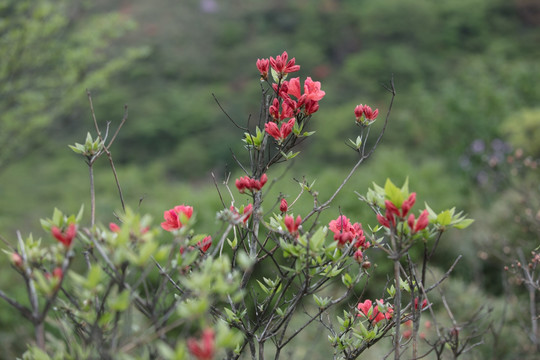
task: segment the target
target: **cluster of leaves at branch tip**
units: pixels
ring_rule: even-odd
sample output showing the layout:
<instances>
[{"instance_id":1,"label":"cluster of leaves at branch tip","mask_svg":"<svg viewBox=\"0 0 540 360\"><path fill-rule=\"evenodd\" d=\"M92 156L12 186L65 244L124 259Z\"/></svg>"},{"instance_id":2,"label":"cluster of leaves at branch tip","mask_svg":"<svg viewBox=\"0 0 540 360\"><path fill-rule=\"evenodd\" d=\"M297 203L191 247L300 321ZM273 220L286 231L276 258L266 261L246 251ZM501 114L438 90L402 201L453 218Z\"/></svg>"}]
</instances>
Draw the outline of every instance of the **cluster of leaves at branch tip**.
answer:
<instances>
[{"instance_id":1,"label":"cluster of leaves at branch tip","mask_svg":"<svg viewBox=\"0 0 540 360\"><path fill-rule=\"evenodd\" d=\"M98 136L96 139L93 139L91 134L88 131L86 139L84 144L76 143L73 145L68 145L75 153L80 154L88 158L91 158L102 151L104 146L103 141L102 142Z\"/></svg>"}]
</instances>

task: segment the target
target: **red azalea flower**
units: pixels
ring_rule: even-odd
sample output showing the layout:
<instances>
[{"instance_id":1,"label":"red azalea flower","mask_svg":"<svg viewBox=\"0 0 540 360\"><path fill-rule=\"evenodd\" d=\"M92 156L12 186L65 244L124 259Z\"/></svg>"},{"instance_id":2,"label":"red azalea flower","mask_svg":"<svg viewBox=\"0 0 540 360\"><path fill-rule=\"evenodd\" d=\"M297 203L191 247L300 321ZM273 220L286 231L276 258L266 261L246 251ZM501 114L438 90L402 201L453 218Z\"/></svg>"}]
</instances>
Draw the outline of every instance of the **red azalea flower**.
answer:
<instances>
[{"instance_id":1,"label":"red azalea flower","mask_svg":"<svg viewBox=\"0 0 540 360\"><path fill-rule=\"evenodd\" d=\"M412 193L407 200L404 201L401 207L402 211L402 217L405 217L409 211L415 203L416 199L416 193Z\"/></svg>"},{"instance_id":2,"label":"red azalea flower","mask_svg":"<svg viewBox=\"0 0 540 360\"><path fill-rule=\"evenodd\" d=\"M281 199L280 206L280 211L283 213L287 212L288 208L288 204L286 200L286 199L282 198L284 199Z\"/></svg>"},{"instance_id":3,"label":"red azalea flower","mask_svg":"<svg viewBox=\"0 0 540 360\"><path fill-rule=\"evenodd\" d=\"M362 263L363 258L363 254L361 250L359 248L354 254L353 256L354 258L359 264Z\"/></svg>"},{"instance_id":4,"label":"red azalea flower","mask_svg":"<svg viewBox=\"0 0 540 360\"><path fill-rule=\"evenodd\" d=\"M180 220L179 213L183 213L185 217L189 220L193 213L193 207L184 205L180 205L173 208L164 212L164 218L166 221L161 223L162 228L167 231L171 231L176 230L182 228L184 224Z\"/></svg>"},{"instance_id":5,"label":"red azalea flower","mask_svg":"<svg viewBox=\"0 0 540 360\"><path fill-rule=\"evenodd\" d=\"M298 235L298 229L301 223L301 218L299 214L296 219L294 221L294 217L289 215L285 215L284 222L289 232L294 235Z\"/></svg>"},{"instance_id":6,"label":"red azalea flower","mask_svg":"<svg viewBox=\"0 0 540 360\"><path fill-rule=\"evenodd\" d=\"M354 112L356 117L356 121L359 122L360 122L363 115L363 106L362 104L355 106Z\"/></svg>"},{"instance_id":7,"label":"red azalea flower","mask_svg":"<svg viewBox=\"0 0 540 360\"><path fill-rule=\"evenodd\" d=\"M187 344L188 349L191 354L198 360L211 360L214 358L215 350L215 335L213 329L207 329L203 331L201 340L199 341L193 338L188 339Z\"/></svg>"},{"instance_id":8,"label":"red azalea flower","mask_svg":"<svg viewBox=\"0 0 540 360\"><path fill-rule=\"evenodd\" d=\"M393 314L393 310L389 304L385 314L379 311L379 305L373 306L372 300L366 300L362 303L358 303L357 307L360 312L357 316L362 316L366 317L370 320L375 324L380 321L386 319L391 319ZM377 301L383 305L384 303L382 299ZM371 310L371 315L368 314Z\"/></svg>"},{"instance_id":9,"label":"red azalea flower","mask_svg":"<svg viewBox=\"0 0 540 360\"><path fill-rule=\"evenodd\" d=\"M285 75L289 73L295 72L300 70L300 66L295 64L295 57L288 61L288 55L285 50L280 57L280 55L276 56L276 58L270 57L270 64L275 71L277 72L280 79Z\"/></svg>"},{"instance_id":10,"label":"red azalea flower","mask_svg":"<svg viewBox=\"0 0 540 360\"><path fill-rule=\"evenodd\" d=\"M271 121L265 124L265 129L267 133L280 143L286 138L290 135L294 126L296 119L292 118L287 122L282 124L280 129L277 124Z\"/></svg>"},{"instance_id":11,"label":"red azalea flower","mask_svg":"<svg viewBox=\"0 0 540 360\"><path fill-rule=\"evenodd\" d=\"M269 68L269 60L267 59L258 59L256 63L256 65L261 74L261 78L265 80L267 79Z\"/></svg>"},{"instance_id":12,"label":"red azalea flower","mask_svg":"<svg viewBox=\"0 0 540 360\"><path fill-rule=\"evenodd\" d=\"M77 228L75 224L70 224L65 231L60 230L58 227L54 226L51 228L51 232L53 236L67 248L71 246L72 241L75 237L77 232Z\"/></svg>"},{"instance_id":13,"label":"red azalea flower","mask_svg":"<svg viewBox=\"0 0 540 360\"><path fill-rule=\"evenodd\" d=\"M408 218L407 222L413 234L426 228L429 223L429 214L427 210L424 210L415 222L415 218L414 214L410 214Z\"/></svg>"},{"instance_id":14,"label":"red azalea flower","mask_svg":"<svg viewBox=\"0 0 540 360\"><path fill-rule=\"evenodd\" d=\"M318 111L319 107L319 105L317 101L310 100L305 103L305 108L304 112L306 115L310 115Z\"/></svg>"},{"instance_id":15,"label":"red azalea flower","mask_svg":"<svg viewBox=\"0 0 540 360\"><path fill-rule=\"evenodd\" d=\"M210 247L212 245L212 241L211 236L208 236L203 239L203 240L198 242L197 245L203 253L207 253L206 252Z\"/></svg>"},{"instance_id":16,"label":"red azalea flower","mask_svg":"<svg viewBox=\"0 0 540 360\"><path fill-rule=\"evenodd\" d=\"M259 180L254 179L247 176L236 179L235 184L240 193L244 193L247 190L252 191L250 192L260 191L268 179L266 174L263 174Z\"/></svg>"},{"instance_id":17,"label":"red azalea flower","mask_svg":"<svg viewBox=\"0 0 540 360\"><path fill-rule=\"evenodd\" d=\"M365 118L369 121L372 122L377 118L378 114L378 109L377 109L373 111L370 107L366 105L363 110Z\"/></svg>"},{"instance_id":18,"label":"red azalea flower","mask_svg":"<svg viewBox=\"0 0 540 360\"><path fill-rule=\"evenodd\" d=\"M372 306L372 301L368 299L363 302L364 303L359 303L357 306L358 310L360 310L366 317L368 314L368 313ZM358 314L359 317L362 314Z\"/></svg>"},{"instance_id":19,"label":"red azalea flower","mask_svg":"<svg viewBox=\"0 0 540 360\"><path fill-rule=\"evenodd\" d=\"M356 119L357 122L362 124L363 125L368 125L375 121L378 115L378 109L374 110L370 107L370 106L361 104L356 106L354 111ZM365 119L367 121L362 121Z\"/></svg>"},{"instance_id":20,"label":"red azalea flower","mask_svg":"<svg viewBox=\"0 0 540 360\"><path fill-rule=\"evenodd\" d=\"M288 81L288 94L291 95L295 96L298 100L301 96L300 79L299 77L295 77L297 78L293 78Z\"/></svg>"},{"instance_id":21,"label":"red azalea flower","mask_svg":"<svg viewBox=\"0 0 540 360\"><path fill-rule=\"evenodd\" d=\"M422 300L421 309L424 309L427 305L427 299ZM415 298L414 301L414 308L417 309L418 309L418 303L419 299L417 298Z\"/></svg>"},{"instance_id":22,"label":"red azalea flower","mask_svg":"<svg viewBox=\"0 0 540 360\"><path fill-rule=\"evenodd\" d=\"M307 96L307 100L319 101L325 96L325 92L320 89L321 87L321 83L317 81L312 81L311 77L307 77L304 83L304 92Z\"/></svg>"},{"instance_id":23,"label":"red azalea flower","mask_svg":"<svg viewBox=\"0 0 540 360\"><path fill-rule=\"evenodd\" d=\"M120 232L121 229L120 228L116 223L111 222L109 225L109 228L111 232L115 232L116 233Z\"/></svg>"}]
</instances>

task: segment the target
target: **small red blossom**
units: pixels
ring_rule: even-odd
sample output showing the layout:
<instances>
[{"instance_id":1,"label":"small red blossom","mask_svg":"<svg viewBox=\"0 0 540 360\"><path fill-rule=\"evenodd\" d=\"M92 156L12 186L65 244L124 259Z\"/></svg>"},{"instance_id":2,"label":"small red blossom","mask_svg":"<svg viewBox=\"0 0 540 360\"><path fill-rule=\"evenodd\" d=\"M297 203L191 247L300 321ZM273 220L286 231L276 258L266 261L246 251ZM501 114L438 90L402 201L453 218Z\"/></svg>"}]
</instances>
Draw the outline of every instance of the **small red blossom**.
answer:
<instances>
[{"instance_id":1,"label":"small red blossom","mask_svg":"<svg viewBox=\"0 0 540 360\"><path fill-rule=\"evenodd\" d=\"M378 114L378 109L374 110L370 109L372 108L366 105L363 110L365 118L371 122L372 122L377 118Z\"/></svg>"},{"instance_id":2,"label":"small red blossom","mask_svg":"<svg viewBox=\"0 0 540 360\"><path fill-rule=\"evenodd\" d=\"M268 179L266 174L263 174L260 178L259 180L254 179L247 176L241 177L235 181L235 185L241 194L242 193L243 193L247 190L253 192L260 191L267 181Z\"/></svg>"},{"instance_id":3,"label":"small red blossom","mask_svg":"<svg viewBox=\"0 0 540 360\"><path fill-rule=\"evenodd\" d=\"M261 74L261 79L267 80L269 68L269 63L270 63L268 59L258 59L256 63L256 65L258 69Z\"/></svg>"},{"instance_id":4,"label":"small red blossom","mask_svg":"<svg viewBox=\"0 0 540 360\"><path fill-rule=\"evenodd\" d=\"M203 239L203 240L198 242L197 245L202 252L205 253L206 253L212 244L212 241L211 236L208 236Z\"/></svg>"},{"instance_id":5,"label":"small red blossom","mask_svg":"<svg viewBox=\"0 0 540 360\"><path fill-rule=\"evenodd\" d=\"M14 266L18 268L21 268L23 263L23 259L22 258L17 252L13 252L11 255L11 261Z\"/></svg>"},{"instance_id":6,"label":"small red blossom","mask_svg":"<svg viewBox=\"0 0 540 360\"><path fill-rule=\"evenodd\" d=\"M306 102L305 107L304 113L307 115L310 115L318 111L319 107L319 105L317 101L310 100Z\"/></svg>"},{"instance_id":7,"label":"small red blossom","mask_svg":"<svg viewBox=\"0 0 540 360\"><path fill-rule=\"evenodd\" d=\"M280 211L283 213L287 212L288 208L288 204L285 198L283 198L282 200L281 198L280 207Z\"/></svg>"},{"instance_id":8,"label":"small red blossom","mask_svg":"<svg viewBox=\"0 0 540 360\"><path fill-rule=\"evenodd\" d=\"M403 202L402 207L401 205L402 213L402 217L405 217L408 213L409 211L415 203L416 199L416 194L415 192L411 194L410 194L409 198Z\"/></svg>"},{"instance_id":9,"label":"small red blossom","mask_svg":"<svg viewBox=\"0 0 540 360\"><path fill-rule=\"evenodd\" d=\"M215 335L213 330L209 328L204 330L200 341L193 338L187 339L187 346L190 353L198 360L211 360L214 358L215 350Z\"/></svg>"},{"instance_id":10,"label":"small red blossom","mask_svg":"<svg viewBox=\"0 0 540 360\"><path fill-rule=\"evenodd\" d=\"M51 230L52 235L67 248L68 248L72 245L71 244L77 233L77 226L74 224L69 224L67 228L63 231L59 228L55 226L52 227Z\"/></svg>"},{"instance_id":11,"label":"small red blossom","mask_svg":"<svg viewBox=\"0 0 540 360\"><path fill-rule=\"evenodd\" d=\"M356 316L362 316L366 317L375 324L385 319L390 320L393 314L393 308L389 305L388 305L385 313L379 310L379 304L372 306L374 305L371 300L368 299L363 302L358 304L357 307L360 313ZM382 306L384 303L382 299L377 301Z\"/></svg>"},{"instance_id":12,"label":"small red blossom","mask_svg":"<svg viewBox=\"0 0 540 360\"><path fill-rule=\"evenodd\" d=\"M109 228L111 232L119 233L121 229L116 223L111 222L109 225Z\"/></svg>"},{"instance_id":13,"label":"small red blossom","mask_svg":"<svg viewBox=\"0 0 540 360\"><path fill-rule=\"evenodd\" d=\"M361 250L359 248L354 254L353 256L356 261L360 264L362 263L363 259L363 254Z\"/></svg>"},{"instance_id":14,"label":"small red blossom","mask_svg":"<svg viewBox=\"0 0 540 360\"><path fill-rule=\"evenodd\" d=\"M286 215L284 219L284 222L289 232L293 235L298 235L298 229L300 225L302 220L299 214L296 219L296 221L293 216L287 215Z\"/></svg>"},{"instance_id":15,"label":"small red blossom","mask_svg":"<svg viewBox=\"0 0 540 360\"><path fill-rule=\"evenodd\" d=\"M286 74L298 71L300 70L300 66L295 64L295 57L288 61L288 55L285 50L281 55L276 56L276 58L270 57L270 64L273 69L277 72L280 79L284 77Z\"/></svg>"},{"instance_id":16,"label":"small red blossom","mask_svg":"<svg viewBox=\"0 0 540 360\"><path fill-rule=\"evenodd\" d=\"M294 126L296 119L292 118L287 122L282 124L280 129L276 123L271 121L265 124L265 129L267 133L280 143L286 138L290 135Z\"/></svg>"},{"instance_id":17,"label":"small red blossom","mask_svg":"<svg viewBox=\"0 0 540 360\"><path fill-rule=\"evenodd\" d=\"M424 309L426 307L428 303L427 304L427 299L422 300L421 309ZM418 304L419 300L420 299L416 298L414 300L414 308L417 309L418 309Z\"/></svg>"},{"instance_id":18,"label":"small red blossom","mask_svg":"<svg viewBox=\"0 0 540 360\"><path fill-rule=\"evenodd\" d=\"M426 228L429 223L429 214L427 210L424 210L420 215L416 221L415 222L415 218L414 214L410 214L408 218L407 222L411 231L413 234Z\"/></svg>"},{"instance_id":19,"label":"small red blossom","mask_svg":"<svg viewBox=\"0 0 540 360\"><path fill-rule=\"evenodd\" d=\"M361 124L365 126L369 125L375 121L378 115L378 109L372 110L371 106L359 104L355 107L354 111L356 119L356 122Z\"/></svg>"},{"instance_id":20,"label":"small red blossom","mask_svg":"<svg viewBox=\"0 0 540 360\"><path fill-rule=\"evenodd\" d=\"M56 267L53 271L51 275L51 273L45 273L45 278L49 280L50 279L52 278L60 280L63 278L63 272L61 268L60 267Z\"/></svg>"},{"instance_id":21,"label":"small red blossom","mask_svg":"<svg viewBox=\"0 0 540 360\"><path fill-rule=\"evenodd\" d=\"M193 207L184 205L180 205L173 208L164 212L164 218L166 221L161 223L162 228L167 231L173 231L181 228L185 225L181 222L179 214L182 213L189 220L193 213Z\"/></svg>"},{"instance_id":22,"label":"small red blossom","mask_svg":"<svg viewBox=\"0 0 540 360\"><path fill-rule=\"evenodd\" d=\"M329 225L329 229L334 233L334 240L338 242L338 248L342 248L349 243L353 243L354 248L367 248L370 244L365 242L365 238L361 224L357 223L351 224L350 220L344 215L340 215L337 219L330 221Z\"/></svg>"},{"instance_id":23,"label":"small red blossom","mask_svg":"<svg viewBox=\"0 0 540 360\"><path fill-rule=\"evenodd\" d=\"M235 222L237 221L241 221L245 224L247 222L251 215L253 211L253 206L252 204L248 204L248 205L243 207L241 211L237 210L234 206L231 205L230 210L235 216Z\"/></svg>"}]
</instances>

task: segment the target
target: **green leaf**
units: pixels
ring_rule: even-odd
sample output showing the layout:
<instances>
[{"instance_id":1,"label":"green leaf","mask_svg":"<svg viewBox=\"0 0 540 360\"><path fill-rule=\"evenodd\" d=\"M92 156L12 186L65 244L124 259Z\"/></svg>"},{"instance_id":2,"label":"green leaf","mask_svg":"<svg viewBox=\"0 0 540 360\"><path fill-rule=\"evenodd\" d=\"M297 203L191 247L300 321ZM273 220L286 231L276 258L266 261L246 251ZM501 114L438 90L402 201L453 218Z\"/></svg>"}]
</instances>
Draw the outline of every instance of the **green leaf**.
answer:
<instances>
[{"instance_id":1,"label":"green leaf","mask_svg":"<svg viewBox=\"0 0 540 360\"><path fill-rule=\"evenodd\" d=\"M452 220L452 215L450 211L451 210L446 210L437 215L437 219L436 220L438 224L442 226L446 226L450 224Z\"/></svg>"},{"instance_id":2,"label":"green leaf","mask_svg":"<svg viewBox=\"0 0 540 360\"><path fill-rule=\"evenodd\" d=\"M385 185L384 189L386 197L389 201L393 203L396 207L400 208L404 200L404 197L402 193L401 189L394 185L390 179L387 179Z\"/></svg>"},{"instance_id":3,"label":"green leaf","mask_svg":"<svg viewBox=\"0 0 540 360\"><path fill-rule=\"evenodd\" d=\"M125 310L129 307L130 299L130 295L129 290L123 290L120 294L110 300L110 308L113 310L120 312Z\"/></svg>"},{"instance_id":4,"label":"green leaf","mask_svg":"<svg viewBox=\"0 0 540 360\"><path fill-rule=\"evenodd\" d=\"M474 221L474 219L464 219L453 225L453 226L458 229L464 229L471 225Z\"/></svg>"}]
</instances>

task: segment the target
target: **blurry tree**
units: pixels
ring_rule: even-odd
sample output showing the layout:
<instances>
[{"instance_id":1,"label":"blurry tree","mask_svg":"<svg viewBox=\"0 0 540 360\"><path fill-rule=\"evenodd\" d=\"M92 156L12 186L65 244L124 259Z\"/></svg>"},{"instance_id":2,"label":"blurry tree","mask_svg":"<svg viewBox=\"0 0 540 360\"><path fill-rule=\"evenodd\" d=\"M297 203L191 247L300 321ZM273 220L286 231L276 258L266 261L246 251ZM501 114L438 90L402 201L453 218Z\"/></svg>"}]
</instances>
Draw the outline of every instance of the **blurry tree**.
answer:
<instances>
[{"instance_id":1,"label":"blurry tree","mask_svg":"<svg viewBox=\"0 0 540 360\"><path fill-rule=\"evenodd\" d=\"M50 125L52 121L65 115L78 102L85 101L84 88L95 89L104 87L111 76L146 53L143 47L118 50L112 48L113 43L134 26L134 22L127 17L116 13L96 14L89 14L85 1L49 0L7 0L0 3L0 80L0 169L23 154L45 138L42 131Z\"/></svg>"}]
</instances>

